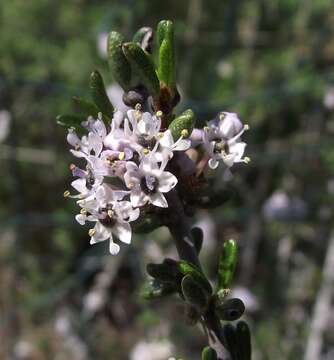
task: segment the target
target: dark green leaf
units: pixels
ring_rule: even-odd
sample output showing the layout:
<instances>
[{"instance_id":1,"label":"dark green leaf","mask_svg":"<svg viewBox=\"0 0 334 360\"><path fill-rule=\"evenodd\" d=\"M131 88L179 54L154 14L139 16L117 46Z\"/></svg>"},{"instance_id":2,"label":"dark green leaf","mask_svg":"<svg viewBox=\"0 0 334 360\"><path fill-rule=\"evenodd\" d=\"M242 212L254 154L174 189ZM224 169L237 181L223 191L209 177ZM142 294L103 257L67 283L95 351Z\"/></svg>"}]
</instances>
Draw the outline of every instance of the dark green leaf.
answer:
<instances>
[{"instance_id":1,"label":"dark green leaf","mask_svg":"<svg viewBox=\"0 0 334 360\"><path fill-rule=\"evenodd\" d=\"M145 300L152 300L161 298L172 294L176 291L174 287L172 285L168 284L164 284L156 280L153 280L143 286L140 292L140 297Z\"/></svg>"},{"instance_id":2,"label":"dark green leaf","mask_svg":"<svg viewBox=\"0 0 334 360\"><path fill-rule=\"evenodd\" d=\"M123 51L127 59L130 63L131 67L134 71L139 77L142 83L147 89L150 95L154 97L158 97L160 90L160 86L159 82L152 60L148 54L136 43L130 43L122 44Z\"/></svg>"},{"instance_id":3,"label":"dark green leaf","mask_svg":"<svg viewBox=\"0 0 334 360\"><path fill-rule=\"evenodd\" d=\"M212 348L208 346L204 348L202 352L201 360L218 360L216 351Z\"/></svg>"},{"instance_id":4,"label":"dark green leaf","mask_svg":"<svg viewBox=\"0 0 334 360\"><path fill-rule=\"evenodd\" d=\"M240 354L239 360L251 360L251 337L250 330L246 322L244 321L239 321L237 324L236 329L237 341Z\"/></svg>"},{"instance_id":5,"label":"dark green leaf","mask_svg":"<svg viewBox=\"0 0 334 360\"><path fill-rule=\"evenodd\" d=\"M63 115L58 115L56 119L57 119L57 123L62 126L69 128L81 129L82 128L81 123L86 120L87 120L86 116L81 115L77 115L65 114Z\"/></svg>"},{"instance_id":6,"label":"dark green leaf","mask_svg":"<svg viewBox=\"0 0 334 360\"><path fill-rule=\"evenodd\" d=\"M159 264L152 264L152 263L147 265L147 271L149 275L158 280L161 282L173 283L175 284L178 279L178 274L179 274L176 261L172 259L165 259L163 263Z\"/></svg>"},{"instance_id":7,"label":"dark green leaf","mask_svg":"<svg viewBox=\"0 0 334 360\"><path fill-rule=\"evenodd\" d=\"M136 33L133 38L133 42L137 43L140 45L143 50L150 52L151 48L151 43L153 39L153 32L152 28L148 27L141 27Z\"/></svg>"},{"instance_id":8,"label":"dark green leaf","mask_svg":"<svg viewBox=\"0 0 334 360\"><path fill-rule=\"evenodd\" d=\"M203 241L203 233L202 229L198 227L195 227L191 229L191 233L193 240L197 253L198 254L199 254L202 247Z\"/></svg>"},{"instance_id":9,"label":"dark green leaf","mask_svg":"<svg viewBox=\"0 0 334 360\"><path fill-rule=\"evenodd\" d=\"M203 288L201 283L197 281L190 275L187 275L183 277L181 284L182 292L186 301L190 304L198 308L200 312L204 312L206 309L208 304L209 298L207 291Z\"/></svg>"},{"instance_id":10,"label":"dark green leaf","mask_svg":"<svg viewBox=\"0 0 334 360\"><path fill-rule=\"evenodd\" d=\"M113 107L107 95L103 79L101 75L98 71L93 71L90 78L90 89L92 98L95 104L98 108L100 112L101 112L109 117L112 117L113 111Z\"/></svg>"},{"instance_id":11,"label":"dark green leaf","mask_svg":"<svg viewBox=\"0 0 334 360\"><path fill-rule=\"evenodd\" d=\"M215 299L215 310L217 314L221 320L229 321L233 321L239 319L243 314L245 310L245 308L244 304L240 299L236 298L221 301L218 296Z\"/></svg>"},{"instance_id":12,"label":"dark green leaf","mask_svg":"<svg viewBox=\"0 0 334 360\"><path fill-rule=\"evenodd\" d=\"M122 88L126 91L130 88L131 78L131 67L123 52L122 48L123 36L117 32L113 31L108 35L108 46L107 48L109 65L115 80L117 81Z\"/></svg>"},{"instance_id":13,"label":"dark green leaf","mask_svg":"<svg viewBox=\"0 0 334 360\"><path fill-rule=\"evenodd\" d=\"M88 116L92 116L95 118L97 118L99 110L98 110L97 106L93 103L84 99L77 97L72 97L72 101L77 111L88 117Z\"/></svg>"},{"instance_id":14,"label":"dark green leaf","mask_svg":"<svg viewBox=\"0 0 334 360\"><path fill-rule=\"evenodd\" d=\"M203 273L192 264L188 262L184 261L180 261L178 264L178 268L181 274L184 275L191 275L196 282L197 282L210 294L212 293L212 289L211 285Z\"/></svg>"}]
</instances>

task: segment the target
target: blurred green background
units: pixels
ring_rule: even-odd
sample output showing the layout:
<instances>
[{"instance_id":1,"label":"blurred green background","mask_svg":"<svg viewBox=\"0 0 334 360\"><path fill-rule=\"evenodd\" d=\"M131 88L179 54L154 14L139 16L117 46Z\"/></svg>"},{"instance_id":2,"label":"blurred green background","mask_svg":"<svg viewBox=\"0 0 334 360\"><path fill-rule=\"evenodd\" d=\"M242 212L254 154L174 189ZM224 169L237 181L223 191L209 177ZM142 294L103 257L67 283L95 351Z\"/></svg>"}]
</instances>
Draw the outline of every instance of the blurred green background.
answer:
<instances>
[{"instance_id":1,"label":"blurred green background","mask_svg":"<svg viewBox=\"0 0 334 360\"><path fill-rule=\"evenodd\" d=\"M333 222L334 176L334 149L332 145L334 130L334 4L332 0L252 0L124 1L102 0L1 0L0 5L0 328L0 359L69 359L164 360L172 355L186 360L197 359L206 339L199 330L184 324L183 310L176 298L148 304L138 300L138 292L145 275L145 263L160 262L164 256L177 256L165 228L144 236L135 236L132 244L115 257L110 256L104 243L90 247L86 230L74 222L76 207L73 201L64 199L62 193L70 187L71 176L68 166L74 160L68 151L65 130L56 124L55 115L69 111L71 95L87 95L89 74L93 69L100 69L108 85L113 82L101 45L104 34L112 29L122 32L129 39L140 26L154 26L162 19L173 19L176 29L179 86L183 102L179 108L192 107L202 122L209 120L220 110L235 112L252 128L245 137L248 144L247 153L252 159L252 164L234 169L234 195L228 203L212 212L200 212L194 221L202 226L207 236L202 256L208 275L215 275L219 250L224 240L233 237L239 242L240 255L234 292L247 303L245 318L252 328L254 359L298 359L313 360L334 358L334 320L332 303L334 299L334 235Z\"/></svg>"}]
</instances>

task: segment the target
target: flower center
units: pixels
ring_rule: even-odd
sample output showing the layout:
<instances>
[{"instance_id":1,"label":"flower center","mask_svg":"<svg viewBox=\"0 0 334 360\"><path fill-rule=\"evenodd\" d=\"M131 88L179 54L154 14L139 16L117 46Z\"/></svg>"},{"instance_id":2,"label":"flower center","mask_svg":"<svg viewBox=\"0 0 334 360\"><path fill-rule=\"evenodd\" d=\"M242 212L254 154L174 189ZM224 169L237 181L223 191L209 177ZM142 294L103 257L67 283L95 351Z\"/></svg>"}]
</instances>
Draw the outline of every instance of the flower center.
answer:
<instances>
[{"instance_id":1,"label":"flower center","mask_svg":"<svg viewBox=\"0 0 334 360\"><path fill-rule=\"evenodd\" d=\"M142 191L146 194L150 194L155 193L158 185L158 181L154 176L150 175L147 175L142 178L140 183Z\"/></svg>"},{"instance_id":2,"label":"flower center","mask_svg":"<svg viewBox=\"0 0 334 360\"><path fill-rule=\"evenodd\" d=\"M229 152L229 147L227 142L221 141L223 142L216 143L214 147L214 153L219 153L228 154Z\"/></svg>"},{"instance_id":3,"label":"flower center","mask_svg":"<svg viewBox=\"0 0 334 360\"><path fill-rule=\"evenodd\" d=\"M148 149L151 150L153 149L156 143L156 139L154 137L150 138L149 138L144 135L140 135L138 139L138 143L143 146L143 147Z\"/></svg>"},{"instance_id":4,"label":"flower center","mask_svg":"<svg viewBox=\"0 0 334 360\"><path fill-rule=\"evenodd\" d=\"M101 214L101 218L99 218L100 223L105 226L108 227L112 227L116 222L116 213L112 210L112 206L111 204L107 204L107 205L108 206L99 208L98 212Z\"/></svg>"}]
</instances>

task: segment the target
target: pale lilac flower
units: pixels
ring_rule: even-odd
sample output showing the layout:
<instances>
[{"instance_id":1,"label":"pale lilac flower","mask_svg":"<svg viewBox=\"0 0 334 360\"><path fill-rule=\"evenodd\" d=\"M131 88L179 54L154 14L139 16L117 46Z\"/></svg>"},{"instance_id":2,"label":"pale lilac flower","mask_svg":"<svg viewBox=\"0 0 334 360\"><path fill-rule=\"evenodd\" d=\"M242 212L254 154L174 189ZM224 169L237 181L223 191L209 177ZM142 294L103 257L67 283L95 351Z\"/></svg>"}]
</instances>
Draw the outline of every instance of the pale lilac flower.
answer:
<instances>
[{"instance_id":1,"label":"pale lilac flower","mask_svg":"<svg viewBox=\"0 0 334 360\"><path fill-rule=\"evenodd\" d=\"M142 206L149 203L159 207L168 207L167 200L163 194L168 192L175 187L178 181L176 177L171 173L164 170L166 164L161 164L160 167L156 161L152 157L148 156L142 159L139 166L133 162L127 162L126 167L127 171L124 175L124 180L126 185L131 191L130 198L131 204L135 207Z\"/></svg>"},{"instance_id":2,"label":"pale lilac flower","mask_svg":"<svg viewBox=\"0 0 334 360\"><path fill-rule=\"evenodd\" d=\"M157 161L162 162L166 160L170 160L173 156L173 151L185 151L189 149L191 145L191 141L189 139L185 139L182 135L176 142L174 139L170 130L166 130L166 131L158 135L158 146L154 152L155 157Z\"/></svg>"},{"instance_id":3,"label":"pale lilac flower","mask_svg":"<svg viewBox=\"0 0 334 360\"><path fill-rule=\"evenodd\" d=\"M134 209L129 201L121 201L128 192L124 191L119 191L111 189L108 185L103 184L95 191L96 198L91 200L79 200L78 203L83 209L80 214L76 216L76 220L81 224L83 224L87 221L92 221L96 222L95 227L88 232L91 237L90 243L94 244L105 240L110 239L109 248L110 253L114 255L118 253L120 249L119 245L113 241L113 234L122 242L128 244L131 242L132 231L129 222L136 220L139 216L139 209Z\"/></svg>"},{"instance_id":4,"label":"pale lilac flower","mask_svg":"<svg viewBox=\"0 0 334 360\"><path fill-rule=\"evenodd\" d=\"M246 143L241 141L240 138L244 131L248 129L248 125L243 126L236 114L232 113L223 112L219 114L219 119L216 119L209 122L207 127L205 127L203 135L203 143L210 157L208 164L211 169L216 169L218 166L221 160L227 168L232 167L234 163L242 162L247 163L249 162L249 158L243 156L246 147Z\"/></svg>"}]
</instances>

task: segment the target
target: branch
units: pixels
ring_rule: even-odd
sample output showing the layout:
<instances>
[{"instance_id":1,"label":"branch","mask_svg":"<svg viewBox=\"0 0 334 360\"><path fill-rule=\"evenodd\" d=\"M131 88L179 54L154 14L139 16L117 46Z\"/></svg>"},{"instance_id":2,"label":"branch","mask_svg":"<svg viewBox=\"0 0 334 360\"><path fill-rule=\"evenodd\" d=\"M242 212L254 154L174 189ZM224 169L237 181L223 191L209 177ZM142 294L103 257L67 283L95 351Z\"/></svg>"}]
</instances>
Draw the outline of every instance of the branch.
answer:
<instances>
[{"instance_id":1,"label":"branch","mask_svg":"<svg viewBox=\"0 0 334 360\"><path fill-rule=\"evenodd\" d=\"M175 243L180 259L190 262L202 270L201 266L193 241L191 233L191 227L189 219L185 214L183 205L176 191L172 190L167 195L169 207L173 211L168 211L166 215L166 224L170 231ZM223 343L222 327L220 321L217 317L212 309L209 309L207 313L203 316L202 323L205 332L208 338L208 342L211 347L215 349L220 360L230 360L231 357L228 351L225 347Z\"/></svg>"}]
</instances>

